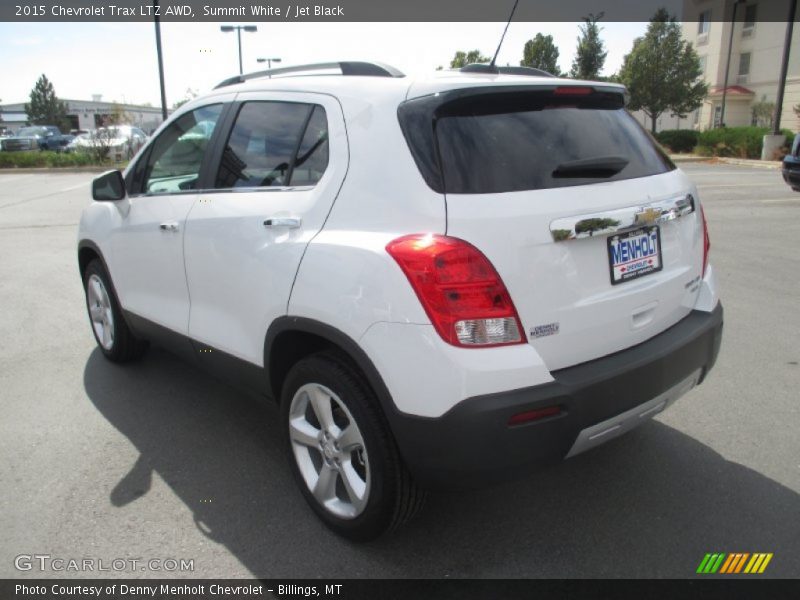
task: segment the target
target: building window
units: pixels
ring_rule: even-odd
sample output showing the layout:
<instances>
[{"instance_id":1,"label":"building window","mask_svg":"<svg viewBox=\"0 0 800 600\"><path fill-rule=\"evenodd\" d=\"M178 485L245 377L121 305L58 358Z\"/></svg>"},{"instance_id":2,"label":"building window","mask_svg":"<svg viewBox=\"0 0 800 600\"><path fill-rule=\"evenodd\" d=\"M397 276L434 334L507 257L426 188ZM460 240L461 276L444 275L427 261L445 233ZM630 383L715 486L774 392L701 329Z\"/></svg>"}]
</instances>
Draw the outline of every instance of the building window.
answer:
<instances>
[{"instance_id":1,"label":"building window","mask_svg":"<svg viewBox=\"0 0 800 600\"><path fill-rule=\"evenodd\" d=\"M709 9L699 14L698 20L698 34L703 35L708 34L710 28L711 14L711 10Z\"/></svg>"},{"instance_id":2,"label":"building window","mask_svg":"<svg viewBox=\"0 0 800 600\"><path fill-rule=\"evenodd\" d=\"M751 53L742 53L740 56L737 83L744 83L747 81L750 70Z\"/></svg>"},{"instance_id":3,"label":"building window","mask_svg":"<svg viewBox=\"0 0 800 600\"><path fill-rule=\"evenodd\" d=\"M704 55L699 57L700 74L700 78L703 78L705 76L707 68L707 57L708 56Z\"/></svg>"},{"instance_id":4,"label":"building window","mask_svg":"<svg viewBox=\"0 0 800 600\"><path fill-rule=\"evenodd\" d=\"M750 4L745 7L743 29L743 35L751 35L754 29L756 21L757 13L757 4Z\"/></svg>"}]
</instances>

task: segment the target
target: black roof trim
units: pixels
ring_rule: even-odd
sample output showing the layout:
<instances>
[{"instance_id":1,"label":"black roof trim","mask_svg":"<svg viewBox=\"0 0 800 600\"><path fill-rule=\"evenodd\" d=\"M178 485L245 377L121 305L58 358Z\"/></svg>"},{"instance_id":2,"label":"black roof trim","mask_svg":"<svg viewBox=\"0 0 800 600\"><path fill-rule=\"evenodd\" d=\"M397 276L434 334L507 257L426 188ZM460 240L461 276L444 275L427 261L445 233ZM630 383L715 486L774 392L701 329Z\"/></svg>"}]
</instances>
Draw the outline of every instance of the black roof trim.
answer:
<instances>
[{"instance_id":1,"label":"black roof trim","mask_svg":"<svg viewBox=\"0 0 800 600\"><path fill-rule=\"evenodd\" d=\"M341 61L339 62L319 63L277 68L239 75L227 79L216 85L214 89L225 87L254 79L259 79L279 75L295 73L299 74L322 70L339 69L342 76L363 76L402 78L406 75L394 67L380 63L374 62L350 61Z\"/></svg>"}]
</instances>

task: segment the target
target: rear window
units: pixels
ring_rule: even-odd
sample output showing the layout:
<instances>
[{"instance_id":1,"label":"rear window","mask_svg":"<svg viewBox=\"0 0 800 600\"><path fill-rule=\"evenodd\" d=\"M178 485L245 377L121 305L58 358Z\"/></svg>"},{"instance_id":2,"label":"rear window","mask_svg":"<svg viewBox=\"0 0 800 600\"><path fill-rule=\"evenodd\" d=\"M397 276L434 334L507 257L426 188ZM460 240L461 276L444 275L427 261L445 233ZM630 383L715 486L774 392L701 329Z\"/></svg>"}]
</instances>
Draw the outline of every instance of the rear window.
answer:
<instances>
[{"instance_id":1,"label":"rear window","mask_svg":"<svg viewBox=\"0 0 800 600\"><path fill-rule=\"evenodd\" d=\"M620 93L595 93L584 96L557 96L551 91L470 94L441 104L432 110L428 101L432 134L428 135L420 125L424 119L420 114L404 116L417 126L404 126L404 132L423 176L436 191L458 194L482 194L554 188L643 177L663 173L675 167L623 106ZM422 149L420 144L432 144L434 149ZM420 163L433 161L434 167ZM401 109L400 117L403 124L404 115Z\"/></svg>"}]
</instances>

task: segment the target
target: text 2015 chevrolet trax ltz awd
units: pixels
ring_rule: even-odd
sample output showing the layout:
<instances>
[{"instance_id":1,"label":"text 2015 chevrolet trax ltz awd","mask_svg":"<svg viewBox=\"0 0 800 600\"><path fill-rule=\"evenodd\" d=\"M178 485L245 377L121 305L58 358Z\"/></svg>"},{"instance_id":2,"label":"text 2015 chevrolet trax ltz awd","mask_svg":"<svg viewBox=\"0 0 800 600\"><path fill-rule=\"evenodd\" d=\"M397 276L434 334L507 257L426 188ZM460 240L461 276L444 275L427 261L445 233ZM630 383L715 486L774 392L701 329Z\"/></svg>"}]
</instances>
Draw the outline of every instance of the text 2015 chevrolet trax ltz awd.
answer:
<instances>
[{"instance_id":1,"label":"text 2015 chevrolet trax ltz awd","mask_svg":"<svg viewBox=\"0 0 800 600\"><path fill-rule=\"evenodd\" d=\"M697 190L624 109L624 88L618 85L506 73L504 68L447 72L428 79L410 80L389 66L348 62L273 70L272 76L238 76L178 109L125 169L98 177L79 226L78 256L92 328L103 355L120 362L139 357L151 340L277 401L293 473L310 507L333 530L353 539L369 539L409 518L421 505L425 489L472 486L530 471L537 464L573 456L635 427L701 382L715 362L721 340L722 310L708 257L709 239Z\"/></svg>"}]
</instances>

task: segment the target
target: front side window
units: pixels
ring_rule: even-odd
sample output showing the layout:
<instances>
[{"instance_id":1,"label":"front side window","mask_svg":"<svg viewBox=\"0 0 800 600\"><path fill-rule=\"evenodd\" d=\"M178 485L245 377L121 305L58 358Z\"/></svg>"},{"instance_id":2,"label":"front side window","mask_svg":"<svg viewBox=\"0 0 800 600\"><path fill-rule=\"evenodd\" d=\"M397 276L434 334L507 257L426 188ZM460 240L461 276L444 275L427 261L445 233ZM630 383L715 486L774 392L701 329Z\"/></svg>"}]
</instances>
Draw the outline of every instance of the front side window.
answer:
<instances>
[{"instance_id":1,"label":"front side window","mask_svg":"<svg viewBox=\"0 0 800 600\"><path fill-rule=\"evenodd\" d=\"M201 165L218 119L222 110L222 104L216 104L193 110L181 116L168 126L153 143L145 162L137 166L134 176L134 192L140 188L145 194L172 193L197 189Z\"/></svg>"},{"instance_id":2,"label":"front side window","mask_svg":"<svg viewBox=\"0 0 800 600\"><path fill-rule=\"evenodd\" d=\"M253 188L315 185L319 180L328 164L328 145L327 122L325 111L322 106L297 103L260 101L244 103L239 113L224 150L214 188Z\"/></svg>"}]
</instances>

